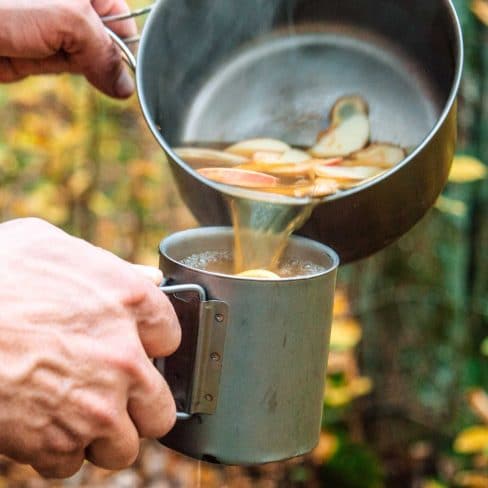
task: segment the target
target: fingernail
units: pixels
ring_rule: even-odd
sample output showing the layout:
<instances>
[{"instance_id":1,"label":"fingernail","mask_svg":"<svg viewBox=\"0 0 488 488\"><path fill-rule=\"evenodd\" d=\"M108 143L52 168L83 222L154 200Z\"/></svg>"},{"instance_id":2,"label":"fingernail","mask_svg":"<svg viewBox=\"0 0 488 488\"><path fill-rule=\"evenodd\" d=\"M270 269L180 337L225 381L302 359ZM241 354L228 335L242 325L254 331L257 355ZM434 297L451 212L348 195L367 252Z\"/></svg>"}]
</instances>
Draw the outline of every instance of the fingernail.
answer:
<instances>
[{"instance_id":1,"label":"fingernail","mask_svg":"<svg viewBox=\"0 0 488 488\"><path fill-rule=\"evenodd\" d=\"M118 78L115 83L114 87L116 95L121 98L125 98L129 97L133 93L135 89L135 85L132 77L124 67L120 73Z\"/></svg>"}]
</instances>

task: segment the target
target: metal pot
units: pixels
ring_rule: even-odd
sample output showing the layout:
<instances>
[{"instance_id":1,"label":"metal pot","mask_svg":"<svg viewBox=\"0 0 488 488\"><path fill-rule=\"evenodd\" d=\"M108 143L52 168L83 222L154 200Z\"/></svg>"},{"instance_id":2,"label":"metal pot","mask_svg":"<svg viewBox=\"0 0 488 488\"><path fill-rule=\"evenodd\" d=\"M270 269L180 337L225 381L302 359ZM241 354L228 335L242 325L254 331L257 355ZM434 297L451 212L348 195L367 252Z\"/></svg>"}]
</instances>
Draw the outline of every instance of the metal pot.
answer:
<instances>
[{"instance_id":1,"label":"metal pot","mask_svg":"<svg viewBox=\"0 0 488 488\"><path fill-rule=\"evenodd\" d=\"M461 76L463 52L461 31L453 4L448 0L175 0L158 0L143 29L137 63L125 45L121 45L135 71L141 107L149 127L167 155L183 200L202 225L225 225L230 222L224 194L234 191L203 179L178 157L172 148L191 142L233 142L245 137L270 136L283 139L292 144L309 145L323 125L331 104L343 94L360 93L370 104L373 140L393 142L410 148L410 155L395 168L367 184L323 199L299 233L331 246L337 251L343 263L365 257L387 246L410 229L433 204L444 186L450 169L456 142L456 98ZM242 190L237 196L243 198L262 198Z\"/></svg>"}]
</instances>

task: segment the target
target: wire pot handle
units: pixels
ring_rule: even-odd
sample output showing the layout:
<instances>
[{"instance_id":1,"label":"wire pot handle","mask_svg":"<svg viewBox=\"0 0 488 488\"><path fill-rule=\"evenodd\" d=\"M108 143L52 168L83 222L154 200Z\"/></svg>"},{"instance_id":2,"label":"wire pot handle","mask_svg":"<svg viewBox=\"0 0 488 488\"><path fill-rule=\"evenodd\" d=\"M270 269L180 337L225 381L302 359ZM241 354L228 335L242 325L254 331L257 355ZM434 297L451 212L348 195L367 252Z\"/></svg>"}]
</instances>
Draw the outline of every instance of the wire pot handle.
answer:
<instances>
[{"instance_id":1,"label":"wire pot handle","mask_svg":"<svg viewBox=\"0 0 488 488\"><path fill-rule=\"evenodd\" d=\"M122 52L123 56L123 59L131 70L135 73L136 69L136 58L126 43L126 41L118 36L112 31L109 28L105 27L107 33Z\"/></svg>"},{"instance_id":2,"label":"wire pot handle","mask_svg":"<svg viewBox=\"0 0 488 488\"><path fill-rule=\"evenodd\" d=\"M149 5L136 10L124 13L106 16L101 17L102 22L105 24L112 22L121 21L133 18L150 13L155 4L153 3ZM122 38L117 37L118 40L123 41L124 44L132 44L138 42L140 38L140 34L135 36L129 37L121 39ZM120 46L120 44L111 36L114 41Z\"/></svg>"}]
</instances>

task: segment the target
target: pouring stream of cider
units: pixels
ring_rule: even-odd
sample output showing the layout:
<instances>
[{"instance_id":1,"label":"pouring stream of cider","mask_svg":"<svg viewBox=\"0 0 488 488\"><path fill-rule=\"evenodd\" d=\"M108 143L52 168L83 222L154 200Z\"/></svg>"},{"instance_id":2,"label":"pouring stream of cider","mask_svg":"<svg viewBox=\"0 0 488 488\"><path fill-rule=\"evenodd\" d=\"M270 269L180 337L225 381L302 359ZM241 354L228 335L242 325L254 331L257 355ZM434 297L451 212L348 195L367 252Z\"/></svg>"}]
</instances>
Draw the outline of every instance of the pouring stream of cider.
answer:
<instances>
[{"instance_id":1,"label":"pouring stream of cider","mask_svg":"<svg viewBox=\"0 0 488 488\"><path fill-rule=\"evenodd\" d=\"M286 248L288 239L293 232L302 226L310 216L317 202L298 205L253 200L228 196L228 200L234 232L234 275L250 270L266 270L274 272L278 270L281 258Z\"/></svg>"}]
</instances>

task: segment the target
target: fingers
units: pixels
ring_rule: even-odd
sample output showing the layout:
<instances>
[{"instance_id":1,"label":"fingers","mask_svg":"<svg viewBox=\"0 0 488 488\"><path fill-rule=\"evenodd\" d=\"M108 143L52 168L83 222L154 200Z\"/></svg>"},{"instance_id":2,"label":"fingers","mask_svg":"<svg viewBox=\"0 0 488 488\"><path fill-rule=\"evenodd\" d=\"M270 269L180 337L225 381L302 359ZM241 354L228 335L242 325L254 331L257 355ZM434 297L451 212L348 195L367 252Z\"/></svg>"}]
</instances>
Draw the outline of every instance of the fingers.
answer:
<instances>
[{"instance_id":1,"label":"fingers","mask_svg":"<svg viewBox=\"0 0 488 488\"><path fill-rule=\"evenodd\" d=\"M30 75L45 74L53 74L63 72L77 73L79 69L76 65L72 63L68 57L60 52L43 59L11 58L0 58L0 82L7 83L18 81Z\"/></svg>"},{"instance_id":2,"label":"fingers","mask_svg":"<svg viewBox=\"0 0 488 488\"><path fill-rule=\"evenodd\" d=\"M129 12L130 10L127 4L124 0L93 0L91 4L100 17L110 16ZM135 36L137 33L137 27L134 19L128 19L123 21L117 21L106 23L106 26L122 38Z\"/></svg>"},{"instance_id":3,"label":"fingers","mask_svg":"<svg viewBox=\"0 0 488 488\"><path fill-rule=\"evenodd\" d=\"M162 271L157 268L150 266L135 264L131 265L138 271L144 275L156 285L160 285L163 279L163 275Z\"/></svg>"},{"instance_id":4,"label":"fingers","mask_svg":"<svg viewBox=\"0 0 488 488\"><path fill-rule=\"evenodd\" d=\"M62 48L71 58L76 70L84 74L87 79L96 87L108 95L119 98L126 98L133 93L135 86L131 76L126 69L123 63L121 54L106 32L100 18L90 5L75 27L73 24L71 35L66 37Z\"/></svg>"},{"instance_id":5,"label":"fingers","mask_svg":"<svg viewBox=\"0 0 488 488\"><path fill-rule=\"evenodd\" d=\"M133 387L129 392L128 411L131 418L136 426L140 436L150 438L160 438L170 431L176 420L176 408L173 396L166 382L162 376L152 363L148 359L145 378Z\"/></svg>"},{"instance_id":6,"label":"fingers","mask_svg":"<svg viewBox=\"0 0 488 488\"><path fill-rule=\"evenodd\" d=\"M137 458L139 451L139 435L134 425L127 412L122 412L120 417L114 425L110 426L107 436L94 440L85 450L85 455L87 460L100 467L113 470L122 469L132 464Z\"/></svg>"},{"instance_id":7,"label":"fingers","mask_svg":"<svg viewBox=\"0 0 488 488\"><path fill-rule=\"evenodd\" d=\"M55 0L47 0L40 5L35 2L27 9L18 8L14 5L7 9L0 22L0 31L7 29L6 42L2 44L0 54L0 82L10 82L19 80L31 74L67 72L84 74L91 83L109 96L125 98L133 94L135 86L131 76L125 68L121 54L110 38L100 17L102 15L112 15L127 12L128 8L124 0L94 0L93 4L88 0L67 1ZM124 21L112 22L110 26L116 34L122 37L134 36L137 31L134 19Z\"/></svg>"},{"instance_id":8,"label":"fingers","mask_svg":"<svg viewBox=\"0 0 488 488\"><path fill-rule=\"evenodd\" d=\"M154 358L171 355L178 348L181 340L181 329L178 319L171 303L166 295L156 286L151 283L148 279L144 284L143 293L139 293L135 300L132 303L132 308L137 324L139 336L147 355Z\"/></svg>"},{"instance_id":9,"label":"fingers","mask_svg":"<svg viewBox=\"0 0 488 488\"><path fill-rule=\"evenodd\" d=\"M46 478L67 478L72 476L77 473L83 464L85 457L84 451L82 449L76 452L68 454L59 454L53 455L49 453L43 453L43 456L32 463L32 467L42 476Z\"/></svg>"}]
</instances>

